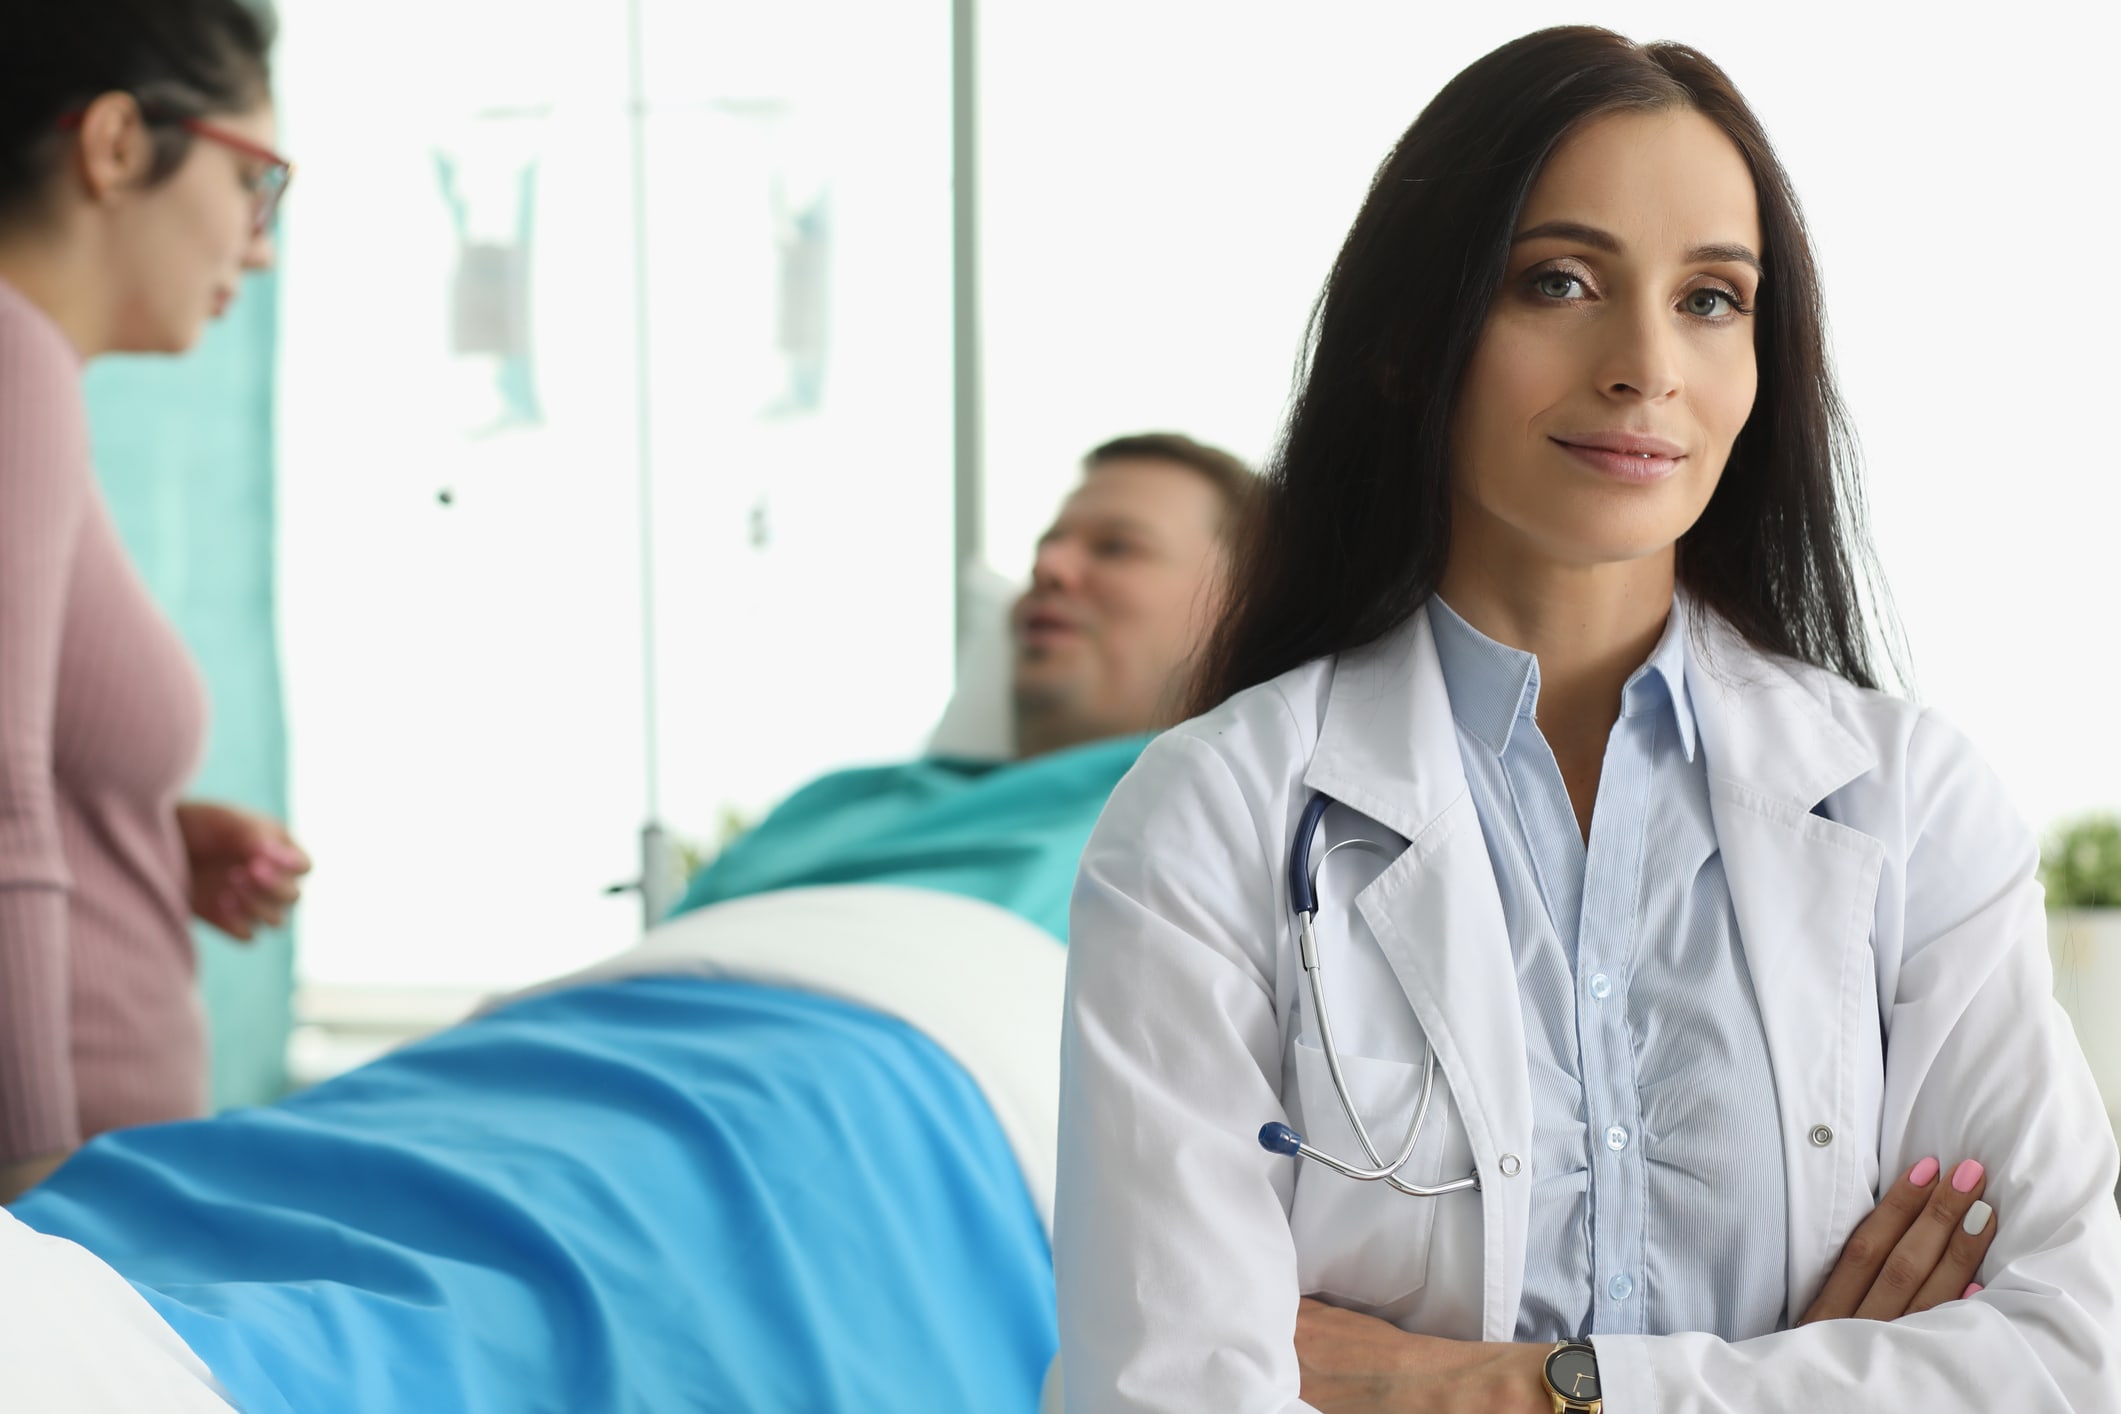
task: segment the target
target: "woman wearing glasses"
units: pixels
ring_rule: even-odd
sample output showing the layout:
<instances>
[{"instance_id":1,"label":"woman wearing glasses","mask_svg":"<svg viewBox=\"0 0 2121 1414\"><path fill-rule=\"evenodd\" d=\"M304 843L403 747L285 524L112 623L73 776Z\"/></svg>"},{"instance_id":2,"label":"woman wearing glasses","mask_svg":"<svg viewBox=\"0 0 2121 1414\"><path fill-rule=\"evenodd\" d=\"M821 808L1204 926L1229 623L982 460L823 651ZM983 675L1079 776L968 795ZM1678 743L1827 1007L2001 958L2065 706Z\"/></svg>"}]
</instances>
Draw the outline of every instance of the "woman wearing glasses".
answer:
<instances>
[{"instance_id":1,"label":"woman wearing glasses","mask_svg":"<svg viewBox=\"0 0 2121 1414\"><path fill-rule=\"evenodd\" d=\"M206 706L191 658L130 565L91 472L81 370L107 352L182 352L235 300L244 274L270 266L272 217L291 170L274 150L267 32L240 0L70 0L69 4L19 7L0 55L0 1201L39 1181L87 1136L109 1128L192 1116L204 1107L206 1054L187 919L192 913L239 938L282 920L309 862L278 825L236 809L178 799L202 749Z\"/></svg>"}]
</instances>

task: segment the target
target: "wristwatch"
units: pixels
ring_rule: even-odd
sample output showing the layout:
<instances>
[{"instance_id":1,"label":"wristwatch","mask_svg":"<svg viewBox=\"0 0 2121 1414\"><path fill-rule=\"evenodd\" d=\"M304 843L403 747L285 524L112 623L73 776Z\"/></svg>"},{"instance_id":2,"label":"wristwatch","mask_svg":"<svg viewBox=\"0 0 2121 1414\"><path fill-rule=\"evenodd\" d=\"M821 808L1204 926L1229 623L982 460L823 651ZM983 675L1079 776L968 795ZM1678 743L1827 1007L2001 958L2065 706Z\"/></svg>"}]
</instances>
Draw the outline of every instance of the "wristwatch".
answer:
<instances>
[{"instance_id":1,"label":"wristwatch","mask_svg":"<svg viewBox=\"0 0 2121 1414\"><path fill-rule=\"evenodd\" d=\"M1602 1402L1595 1351L1592 1345L1579 1341L1566 1341L1556 1345L1546 1358L1542 1371L1543 1380L1553 1403L1554 1414L1601 1414Z\"/></svg>"}]
</instances>

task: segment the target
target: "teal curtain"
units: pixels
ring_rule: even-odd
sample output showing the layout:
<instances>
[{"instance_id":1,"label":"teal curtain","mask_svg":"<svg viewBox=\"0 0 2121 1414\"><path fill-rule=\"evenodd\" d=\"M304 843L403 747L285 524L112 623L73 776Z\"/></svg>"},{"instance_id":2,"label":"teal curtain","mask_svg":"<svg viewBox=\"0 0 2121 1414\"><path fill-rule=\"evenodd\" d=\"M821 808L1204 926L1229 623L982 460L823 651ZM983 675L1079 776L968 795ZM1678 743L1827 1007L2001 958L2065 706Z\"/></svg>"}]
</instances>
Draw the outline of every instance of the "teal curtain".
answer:
<instances>
[{"instance_id":1,"label":"teal curtain","mask_svg":"<svg viewBox=\"0 0 2121 1414\"><path fill-rule=\"evenodd\" d=\"M122 535L150 588L186 639L205 673L213 708L208 754L193 793L286 818L286 757L275 609L274 380L277 308L275 278L250 278L241 299L193 352L181 358L106 358L92 366L87 383L97 469ZM216 1106L265 1102L284 1092L292 991L292 937L283 929L241 945L203 926L197 928L205 1002L212 1026L212 1094Z\"/></svg>"}]
</instances>

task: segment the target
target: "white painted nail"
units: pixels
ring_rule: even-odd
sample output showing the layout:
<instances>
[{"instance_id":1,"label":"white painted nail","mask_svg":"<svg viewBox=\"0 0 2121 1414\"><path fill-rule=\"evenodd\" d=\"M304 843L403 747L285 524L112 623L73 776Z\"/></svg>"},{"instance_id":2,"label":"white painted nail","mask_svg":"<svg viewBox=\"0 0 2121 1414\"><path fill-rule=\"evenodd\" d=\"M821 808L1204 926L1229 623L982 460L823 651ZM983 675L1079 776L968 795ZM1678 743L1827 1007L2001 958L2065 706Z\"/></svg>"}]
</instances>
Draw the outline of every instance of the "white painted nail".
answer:
<instances>
[{"instance_id":1,"label":"white painted nail","mask_svg":"<svg viewBox=\"0 0 2121 1414\"><path fill-rule=\"evenodd\" d=\"M1977 1236L1985 1230L1992 1214L1992 1207L1983 1200L1978 1200L1969 1208L1962 1225L1963 1231L1970 1236Z\"/></svg>"}]
</instances>

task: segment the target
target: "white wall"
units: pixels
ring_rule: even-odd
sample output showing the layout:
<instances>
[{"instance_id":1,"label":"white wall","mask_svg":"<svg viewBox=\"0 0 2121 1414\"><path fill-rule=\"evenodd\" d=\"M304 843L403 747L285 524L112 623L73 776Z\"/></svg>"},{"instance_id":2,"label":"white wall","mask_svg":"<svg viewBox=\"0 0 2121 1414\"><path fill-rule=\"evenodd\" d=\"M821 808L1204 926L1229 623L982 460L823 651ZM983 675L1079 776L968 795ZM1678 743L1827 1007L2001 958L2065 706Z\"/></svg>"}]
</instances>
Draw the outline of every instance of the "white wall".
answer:
<instances>
[{"instance_id":1,"label":"white wall","mask_svg":"<svg viewBox=\"0 0 2121 1414\"><path fill-rule=\"evenodd\" d=\"M1172 426L1259 459L1271 446L1308 310L1378 160L1444 80L1496 44L1545 24L1586 22L1696 45L1725 67L1759 111L1797 185L1818 241L1839 369L1867 459L1876 540L1907 631L1921 694L1980 742L2036 824L2081 807L2121 807L2121 631L2121 457L2100 424L2120 377L2102 244L2117 222L2111 56L2121 38L2121 7L2033 4L1996 14L1808 2L1762 8L1664 4L1178 3L1174 0L1081 0L1067 7L990 4L982 11L982 193L989 495L986 535L996 565L1016 572L1082 450L1118 432Z\"/></svg>"}]
</instances>

